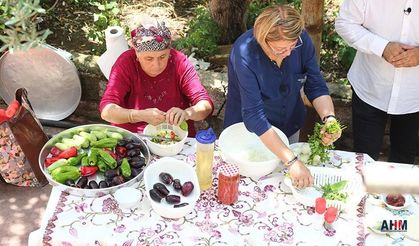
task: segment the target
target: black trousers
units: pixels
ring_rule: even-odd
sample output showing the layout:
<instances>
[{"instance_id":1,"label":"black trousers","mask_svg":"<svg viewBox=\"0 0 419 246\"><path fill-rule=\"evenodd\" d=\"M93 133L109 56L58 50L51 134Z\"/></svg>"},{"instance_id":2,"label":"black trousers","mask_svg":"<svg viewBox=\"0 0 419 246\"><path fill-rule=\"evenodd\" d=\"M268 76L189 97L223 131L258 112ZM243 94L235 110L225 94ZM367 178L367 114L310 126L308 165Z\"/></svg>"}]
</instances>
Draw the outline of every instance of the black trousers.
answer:
<instances>
[{"instance_id":1,"label":"black trousers","mask_svg":"<svg viewBox=\"0 0 419 246\"><path fill-rule=\"evenodd\" d=\"M388 120L390 120L390 152L388 161L393 162L414 164L415 160L416 151L419 127L419 112L401 115L390 115L362 101L353 90L352 101L352 118L353 130L354 150L355 152L366 153L375 160L377 160L382 146L385 129Z\"/></svg>"}]
</instances>

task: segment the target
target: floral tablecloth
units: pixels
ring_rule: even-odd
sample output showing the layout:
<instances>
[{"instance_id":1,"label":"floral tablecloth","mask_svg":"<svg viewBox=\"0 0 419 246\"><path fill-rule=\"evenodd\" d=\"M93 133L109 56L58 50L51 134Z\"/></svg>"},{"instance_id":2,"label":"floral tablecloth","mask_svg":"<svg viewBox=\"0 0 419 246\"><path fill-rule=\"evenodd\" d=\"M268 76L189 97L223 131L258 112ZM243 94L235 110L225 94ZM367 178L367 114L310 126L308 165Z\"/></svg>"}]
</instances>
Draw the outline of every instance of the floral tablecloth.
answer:
<instances>
[{"instance_id":1,"label":"floral tablecloth","mask_svg":"<svg viewBox=\"0 0 419 246\"><path fill-rule=\"evenodd\" d=\"M203 192L193 211L183 218L177 220L162 218L153 211L146 196L143 182L136 185L143 195L140 204L135 209L121 209L110 194L99 198L84 198L69 195L53 188L40 230L42 245L170 245L335 245L364 245L371 241L368 245L390 245L395 241L390 237L382 235L372 237L364 225L365 207L368 196L363 198L358 206L341 213L332 226L324 226L322 217L314 212L314 207L307 207L295 201L289 189L283 184L284 172L278 169L279 174L266 177L259 180L241 177L238 202L231 206L221 205L215 198L217 179L213 180L213 187L207 191ZM359 170L365 163L373 161L366 155L340 151L333 151L330 166L343 169L348 172L357 173L356 177L360 179ZM195 166L195 139L188 139L182 152L175 157ZM219 152L216 147L214 166L214 175L222 162ZM413 242L406 239L394 243L408 245ZM154 156L152 162L159 158Z\"/></svg>"}]
</instances>

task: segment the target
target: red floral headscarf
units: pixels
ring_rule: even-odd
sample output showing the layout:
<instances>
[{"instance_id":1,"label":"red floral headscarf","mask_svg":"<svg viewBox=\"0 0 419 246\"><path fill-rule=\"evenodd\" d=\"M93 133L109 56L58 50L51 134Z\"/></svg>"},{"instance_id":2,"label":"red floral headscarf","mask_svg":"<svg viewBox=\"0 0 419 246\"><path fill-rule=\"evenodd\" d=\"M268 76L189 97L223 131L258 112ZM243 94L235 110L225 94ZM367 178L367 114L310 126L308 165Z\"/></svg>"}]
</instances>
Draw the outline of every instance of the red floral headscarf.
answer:
<instances>
[{"instance_id":1,"label":"red floral headscarf","mask_svg":"<svg viewBox=\"0 0 419 246\"><path fill-rule=\"evenodd\" d=\"M150 51L158 51L170 48L171 46L171 34L170 30L166 27L164 22L158 23L157 21L156 25L151 25L147 28L141 25L135 29L131 32L132 39L132 43L137 52Z\"/></svg>"}]
</instances>

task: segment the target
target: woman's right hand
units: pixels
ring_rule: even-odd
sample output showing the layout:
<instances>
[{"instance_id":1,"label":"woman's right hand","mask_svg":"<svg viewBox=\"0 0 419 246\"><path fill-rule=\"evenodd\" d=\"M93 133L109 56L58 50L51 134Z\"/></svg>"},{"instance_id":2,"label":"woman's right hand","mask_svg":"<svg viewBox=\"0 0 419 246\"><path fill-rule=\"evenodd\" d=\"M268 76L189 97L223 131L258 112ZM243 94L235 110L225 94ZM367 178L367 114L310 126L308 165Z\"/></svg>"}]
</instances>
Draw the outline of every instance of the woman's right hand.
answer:
<instances>
[{"instance_id":1,"label":"woman's right hand","mask_svg":"<svg viewBox=\"0 0 419 246\"><path fill-rule=\"evenodd\" d=\"M165 121L166 117L165 118L166 113L162 111L157 108L149 108L144 110L144 121L152 125L157 125L162 123Z\"/></svg>"},{"instance_id":2,"label":"woman's right hand","mask_svg":"<svg viewBox=\"0 0 419 246\"><path fill-rule=\"evenodd\" d=\"M306 167L302 161L298 160L296 162L289 167L289 173L294 186L300 189L307 187L312 186L314 181L313 177L310 172L310 170Z\"/></svg>"}]
</instances>

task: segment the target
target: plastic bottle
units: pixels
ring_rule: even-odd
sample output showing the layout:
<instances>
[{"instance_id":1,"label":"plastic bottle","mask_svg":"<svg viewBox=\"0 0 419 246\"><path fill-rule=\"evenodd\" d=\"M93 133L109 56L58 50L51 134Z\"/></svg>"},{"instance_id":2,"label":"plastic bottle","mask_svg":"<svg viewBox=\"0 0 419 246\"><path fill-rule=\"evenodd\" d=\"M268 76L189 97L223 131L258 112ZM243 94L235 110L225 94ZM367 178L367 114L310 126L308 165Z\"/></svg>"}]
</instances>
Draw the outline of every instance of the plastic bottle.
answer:
<instances>
[{"instance_id":1,"label":"plastic bottle","mask_svg":"<svg viewBox=\"0 0 419 246\"><path fill-rule=\"evenodd\" d=\"M212 170L214 155L214 143L216 139L216 136L211 127L207 130L202 130L197 132L196 137L197 142L196 155L196 171L201 191L211 188L212 184Z\"/></svg>"}]
</instances>

